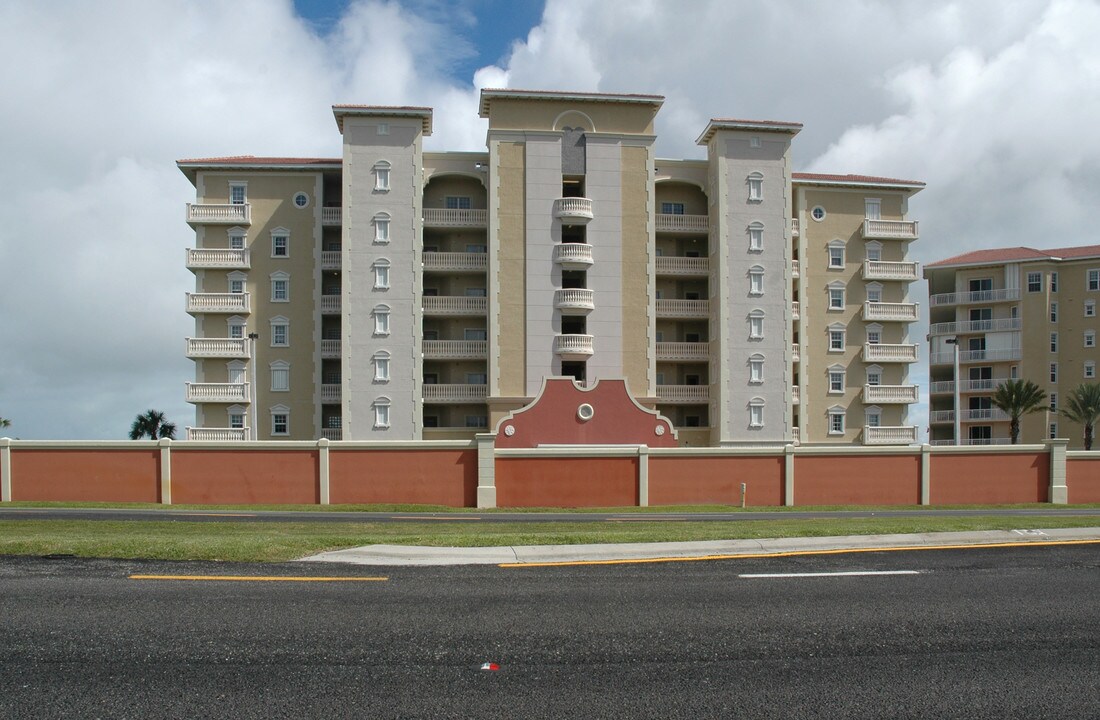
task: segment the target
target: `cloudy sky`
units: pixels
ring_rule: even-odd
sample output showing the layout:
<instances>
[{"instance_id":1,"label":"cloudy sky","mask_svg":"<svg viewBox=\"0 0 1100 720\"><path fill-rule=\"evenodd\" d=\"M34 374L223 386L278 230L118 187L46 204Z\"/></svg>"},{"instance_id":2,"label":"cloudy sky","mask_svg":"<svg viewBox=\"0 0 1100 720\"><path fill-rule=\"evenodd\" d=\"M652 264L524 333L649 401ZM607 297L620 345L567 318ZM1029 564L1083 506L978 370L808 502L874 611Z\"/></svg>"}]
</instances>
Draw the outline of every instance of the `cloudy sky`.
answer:
<instances>
[{"instance_id":1,"label":"cloudy sky","mask_svg":"<svg viewBox=\"0 0 1100 720\"><path fill-rule=\"evenodd\" d=\"M0 176L0 416L13 420L10 435L27 439L124 439L134 414L151 407L163 410L182 428L194 421L182 384L194 374L182 340L194 327L182 304L194 281L182 262L194 236L184 221L184 207L195 191L173 164L177 158L237 154L339 156L341 142L329 107L337 102L434 106L436 127L426 149L483 150L485 127L475 111L480 87L507 87L663 94L668 98L658 118L659 156L702 157L694 141L710 116L797 120L806 125L793 146L796 170L863 173L925 180L929 185L910 205L922 231L912 253L922 263L979 247L1027 245L1039 248L1098 243L1091 221L1100 202L1100 0L834 0L830 2L719 0L545 0L408 0L77 1L0 0L0 135L5 149ZM928 371L917 366L911 380L924 384ZM922 283L915 283L913 297L926 306ZM923 407L912 420L923 425Z\"/></svg>"}]
</instances>

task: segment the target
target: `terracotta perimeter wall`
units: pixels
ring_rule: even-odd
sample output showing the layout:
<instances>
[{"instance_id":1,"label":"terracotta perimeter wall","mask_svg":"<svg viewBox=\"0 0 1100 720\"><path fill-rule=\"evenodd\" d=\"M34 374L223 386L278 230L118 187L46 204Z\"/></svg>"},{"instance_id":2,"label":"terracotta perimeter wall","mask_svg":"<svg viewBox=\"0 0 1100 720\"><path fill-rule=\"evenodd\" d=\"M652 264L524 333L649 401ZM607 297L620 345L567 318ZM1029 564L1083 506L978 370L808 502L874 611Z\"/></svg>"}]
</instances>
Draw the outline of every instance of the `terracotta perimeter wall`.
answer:
<instances>
[{"instance_id":1,"label":"terracotta perimeter wall","mask_svg":"<svg viewBox=\"0 0 1100 720\"><path fill-rule=\"evenodd\" d=\"M159 503L159 449L22 450L11 453L12 499L20 501L86 501Z\"/></svg>"},{"instance_id":2,"label":"terracotta perimeter wall","mask_svg":"<svg viewBox=\"0 0 1100 720\"><path fill-rule=\"evenodd\" d=\"M1048 502L1049 498L1049 456L1045 453L1025 453L1001 454L983 453L974 455L956 454L931 456L930 502L934 505L959 504L1003 504Z\"/></svg>"},{"instance_id":3,"label":"terracotta perimeter wall","mask_svg":"<svg viewBox=\"0 0 1100 720\"><path fill-rule=\"evenodd\" d=\"M746 504L756 506L777 506L783 504L784 476L784 456L774 457L663 457L651 455L649 459L649 505L740 504L741 482L746 484Z\"/></svg>"},{"instance_id":4,"label":"terracotta perimeter wall","mask_svg":"<svg viewBox=\"0 0 1100 720\"><path fill-rule=\"evenodd\" d=\"M334 504L385 503L434 504L458 507L476 507L477 480L477 450L436 450L432 451L408 450L349 450L345 451L329 451L330 502Z\"/></svg>"},{"instance_id":5,"label":"terracotta perimeter wall","mask_svg":"<svg viewBox=\"0 0 1100 720\"><path fill-rule=\"evenodd\" d=\"M915 505L920 503L921 458L919 454L877 456L869 455L849 456L833 455L811 456L797 456L795 462L794 505L868 504L881 505Z\"/></svg>"},{"instance_id":6,"label":"terracotta perimeter wall","mask_svg":"<svg viewBox=\"0 0 1100 720\"><path fill-rule=\"evenodd\" d=\"M184 450L172 448L172 502L179 504L319 504L318 451L314 449L276 450Z\"/></svg>"},{"instance_id":7,"label":"terracotta perimeter wall","mask_svg":"<svg viewBox=\"0 0 1100 720\"><path fill-rule=\"evenodd\" d=\"M638 462L636 457L531 457L527 458L496 458L496 473L497 503L499 507L609 507L636 506L638 502L637 474Z\"/></svg>"},{"instance_id":8,"label":"terracotta perimeter wall","mask_svg":"<svg viewBox=\"0 0 1100 720\"><path fill-rule=\"evenodd\" d=\"M1095 459L1067 459L1066 471L1069 503L1100 503L1100 456Z\"/></svg>"}]
</instances>

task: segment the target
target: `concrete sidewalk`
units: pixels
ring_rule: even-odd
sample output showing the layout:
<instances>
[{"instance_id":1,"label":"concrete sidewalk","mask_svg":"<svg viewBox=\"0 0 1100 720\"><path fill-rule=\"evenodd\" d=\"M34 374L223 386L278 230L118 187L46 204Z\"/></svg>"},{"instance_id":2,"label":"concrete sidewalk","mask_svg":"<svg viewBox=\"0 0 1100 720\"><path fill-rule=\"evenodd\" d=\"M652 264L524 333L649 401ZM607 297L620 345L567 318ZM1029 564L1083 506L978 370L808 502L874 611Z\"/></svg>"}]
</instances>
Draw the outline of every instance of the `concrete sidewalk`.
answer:
<instances>
[{"instance_id":1,"label":"concrete sidewalk","mask_svg":"<svg viewBox=\"0 0 1100 720\"><path fill-rule=\"evenodd\" d=\"M1100 541L1100 527L1094 528L929 533L716 541L657 543L480 547L469 548L377 545L327 552L300 559L305 562L334 562L382 566L416 566L521 563L605 562L673 558L685 559L718 556L756 556L850 550L1015 544L1091 540Z\"/></svg>"}]
</instances>

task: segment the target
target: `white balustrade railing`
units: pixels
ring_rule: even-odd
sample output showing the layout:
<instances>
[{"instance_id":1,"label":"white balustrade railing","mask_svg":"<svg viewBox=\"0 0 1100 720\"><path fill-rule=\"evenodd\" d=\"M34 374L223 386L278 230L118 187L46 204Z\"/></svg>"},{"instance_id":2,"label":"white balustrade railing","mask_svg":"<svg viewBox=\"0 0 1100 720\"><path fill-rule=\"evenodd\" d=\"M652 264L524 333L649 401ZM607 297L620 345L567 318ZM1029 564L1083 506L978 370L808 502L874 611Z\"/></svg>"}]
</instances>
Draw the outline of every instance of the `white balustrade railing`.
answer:
<instances>
[{"instance_id":1,"label":"white balustrade railing","mask_svg":"<svg viewBox=\"0 0 1100 720\"><path fill-rule=\"evenodd\" d=\"M341 357L342 347L341 348L342 342L340 339L321 339L321 357L331 359Z\"/></svg>"},{"instance_id":2,"label":"white balustrade railing","mask_svg":"<svg viewBox=\"0 0 1100 720\"><path fill-rule=\"evenodd\" d=\"M186 266L190 269L250 269L250 249L210 248L198 248L196 249L187 249Z\"/></svg>"},{"instance_id":3,"label":"white balustrade railing","mask_svg":"<svg viewBox=\"0 0 1100 720\"><path fill-rule=\"evenodd\" d=\"M338 441L342 440L342 429L338 428L323 428L320 433L322 438L332 441Z\"/></svg>"},{"instance_id":4,"label":"white balustrade railing","mask_svg":"<svg viewBox=\"0 0 1100 720\"><path fill-rule=\"evenodd\" d=\"M186 338L187 345L186 354L189 358L249 358L248 342L247 338Z\"/></svg>"},{"instance_id":5,"label":"white balustrade railing","mask_svg":"<svg viewBox=\"0 0 1100 720\"><path fill-rule=\"evenodd\" d=\"M704 276L709 275L709 259L704 257L658 256L655 265L657 275Z\"/></svg>"},{"instance_id":6,"label":"white balustrade railing","mask_svg":"<svg viewBox=\"0 0 1100 720\"><path fill-rule=\"evenodd\" d=\"M424 314L437 315L446 315L463 316L484 315L487 311L487 298L483 297L449 296L427 296L422 298L422 306Z\"/></svg>"},{"instance_id":7,"label":"white balustrade railing","mask_svg":"<svg viewBox=\"0 0 1100 720\"><path fill-rule=\"evenodd\" d=\"M655 220L656 232L695 232L704 233L708 231L709 223L709 216L705 215L661 214L657 214Z\"/></svg>"},{"instance_id":8,"label":"white balustrade railing","mask_svg":"<svg viewBox=\"0 0 1100 720\"><path fill-rule=\"evenodd\" d=\"M863 445L906 445L915 443L917 438L917 426L863 426Z\"/></svg>"},{"instance_id":9,"label":"white balustrade railing","mask_svg":"<svg viewBox=\"0 0 1100 720\"><path fill-rule=\"evenodd\" d=\"M876 344L866 343L863 349L863 362L917 362L917 346L913 344Z\"/></svg>"},{"instance_id":10,"label":"white balustrade railing","mask_svg":"<svg viewBox=\"0 0 1100 720\"><path fill-rule=\"evenodd\" d=\"M800 403L800 385L792 385L790 388L791 403L796 405Z\"/></svg>"},{"instance_id":11,"label":"white balustrade railing","mask_svg":"<svg viewBox=\"0 0 1100 720\"><path fill-rule=\"evenodd\" d=\"M220 403L225 402L249 402L249 383L197 383L187 382L186 402L195 402Z\"/></svg>"},{"instance_id":12,"label":"white balustrade railing","mask_svg":"<svg viewBox=\"0 0 1100 720\"><path fill-rule=\"evenodd\" d=\"M1011 421L1010 415L997 408L983 408L979 409L964 409L959 416L960 422L991 421ZM955 421L955 410L937 410L929 412L929 421L933 423L950 423Z\"/></svg>"},{"instance_id":13,"label":"white balustrade railing","mask_svg":"<svg viewBox=\"0 0 1100 720\"><path fill-rule=\"evenodd\" d=\"M321 252L321 270L340 270L342 266L342 251L338 250L327 250Z\"/></svg>"},{"instance_id":14,"label":"white balustrade railing","mask_svg":"<svg viewBox=\"0 0 1100 720\"><path fill-rule=\"evenodd\" d=\"M589 220L593 218L593 203L590 198L572 197L570 198L559 198L554 201L553 212L555 217L570 219Z\"/></svg>"},{"instance_id":15,"label":"white balustrade railing","mask_svg":"<svg viewBox=\"0 0 1100 720\"><path fill-rule=\"evenodd\" d=\"M187 293L187 299L186 304L188 313L250 313L250 293Z\"/></svg>"},{"instance_id":16,"label":"white balustrade railing","mask_svg":"<svg viewBox=\"0 0 1100 720\"><path fill-rule=\"evenodd\" d=\"M916 403L919 398L918 386L914 385L865 385L863 389L863 403Z\"/></svg>"},{"instance_id":17,"label":"white balustrade railing","mask_svg":"<svg viewBox=\"0 0 1100 720\"><path fill-rule=\"evenodd\" d=\"M960 363L1021 360L1022 352L1020 348L1005 348L1001 349L969 350L959 352L959 359ZM953 364L954 360L953 352L930 353L930 364Z\"/></svg>"},{"instance_id":18,"label":"white balustrade railing","mask_svg":"<svg viewBox=\"0 0 1100 720\"><path fill-rule=\"evenodd\" d=\"M655 304L658 317L708 317L710 310L709 300L662 299L658 299Z\"/></svg>"},{"instance_id":19,"label":"white balustrade railing","mask_svg":"<svg viewBox=\"0 0 1100 720\"><path fill-rule=\"evenodd\" d=\"M918 279L918 266L917 262L887 261L876 261L868 260L863 263L862 275L863 279L874 280L889 280L914 281Z\"/></svg>"},{"instance_id":20,"label":"white balustrade railing","mask_svg":"<svg viewBox=\"0 0 1100 720\"><path fill-rule=\"evenodd\" d=\"M321 295L321 312L324 314L340 314L342 307L342 295Z\"/></svg>"},{"instance_id":21,"label":"white balustrade railing","mask_svg":"<svg viewBox=\"0 0 1100 720\"><path fill-rule=\"evenodd\" d=\"M919 320L918 305L913 303L864 302L863 320L876 320L911 322Z\"/></svg>"},{"instance_id":22,"label":"white balustrade railing","mask_svg":"<svg viewBox=\"0 0 1100 720\"><path fill-rule=\"evenodd\" d=\"M916 239L918 235L918 221L890 220L880 220L866 218L863 224L863 238L899 239Z\"/></svg>"},{"instance_id":23,"label":"white balustrade railing","mask_svg":"<svg viewBox=\"0 0 1100 720\"><path fill-rule=\"evenodd\" d=\"M679 403L686 404L705 403L709 402L709 386L705 385L656 385L658 402L669 403Z\"/></svg>"},{"instance_id":24,"label":"white balustrade railing","mask_svg":"<svg viewBox=\"0 0 1100 720\"><path fill-rule=\"evenodd\" d=\"M322 384L320 391L320 402L326 404L340 404L342 395L341 389L343 385L337 384Z\"/></svg>"},{"instance_id":25,"label":"white balustrade railing","mask_svg":"<svg viewBox=\"0 0 1100 720\"><path fill-rule=\"evenodd\" d=\"M933 294L929 297L930 305L934 307L938 306L1013 301L1020 300L1020 288L997 289L967 292Z\"/></svg>"},{"instance_id":26,"label":"white balustrade railing","mask_svg":"<svg viewBox=\"0 0 1100 720\"><path fill-rule=\"evenodd\" d=\"M582 243L562 243L554 246L553 255L553 261L566 266L586 267L591 266L594 262L592 245Z\"/></svg>"},{"instance_id":27,"label":"white balustrade railing","mask_svg":"<svg viewBox=\"0 0 1100 720\"><path fill-rule=\"evenodd\" d=\"M483 384L423 384L422 389L424 402L477 402L484 401L487 396L487 385Z\"/></svg>"},{"instance_id":28,"label":"white balustrade railing","mask_svg":"<svg viewBox=\"0 0 1100 720\"><path fill-rule=\"evenodd\" d=\"M797 238L800 236L800 221L798 218L794 218L791 220L792 224L791 229L792 237Z\"/></svg>"},{"instance_id":29,"label":"white balustrade railing","mask_svg":"<svg viewBox=\"0 0 1100 720\"><path fill-rule=\"evenodd\" d=\"M560 334L554 337L553 350L555 354L570 356L591 356L594 352L594 336L590 335L576 334Z\"/></svg>"},{"instance_id":30,"label":"white balustrade railing","mask_svg":"<svg viewBox=\"0 0 1100 720\"><path fill-rule=\"evenodd\" d=\"M998 437L996 438L965 438L959 443L952 439L942 440L933 440L930 444L934 446L953 446L957 445L966 446L990 446L1011 445L1011 437Z\"/></svg>"},{"instance_id":31,"label":"white balustrade railing","mask_svg":"<svg viewBox=\"0 0 1100 720\"><path fill-rule=\"evenodd\" d=\"M594 291L589 289L571 288L565 289L556 289L554 295L554 303L555 307L564 312L569 311L579 311L586 312L594 309Z\"/></svg>"},{"instance_id":32,"label":"white balustrade railing","mask_svg":"<svg viewBox=\"0 0 1100 720\"><path fill-rule=\"evenodd\" d=\"M231 441L242 442L250 439L250 432L249 428L238 428L186 427L187 439L193 441Z\"/></svg>"},{"instance_id":33,"label":"white balustrade railing","mask_svg":"<svg viewBox=\"0 0 1100 720\"><path fill-rule=\"evenodd\" d=\"M710 353L709 342L656 342L656 360L687 361L709 361Z\"/></svg>"},{"instance_id":34,"label":"white balustrade railing","mask_svg":"<svg viewBox=\"0 0 1100 720\"><path fill-rule=\"evenodd\" d=\"M427 359L484 359L487 355L487 341L451 340L423 340L422 345L422 354Z\"/></svg>"},{"instance_id":35,"label":"white balustrade railing","mask_svg":"<svg viewBox=\"0 0 1100 720\"><path fill-rule=\"evenodd\" d=\"M484 271L488 266L486 253L464 252L438 252L431 251L423 253L423 267L425 271Z\"/></svg>"},{"instance_id":36,"label":"white balustrade railing","mask_svg":"<svg viewBox=\"0 0 1100 720\"><path fill-rule=\"evenodd\" d=\"M250 224L250 204L195 204L187 203L187 223L234 224Z\"/></svg>"},{"instance_id":37,"label":"white balustrade railing","mask_svg":"<svg viewBox=\"0 0 1100 720\"><path fill-rule=\"evenodd\" d=\"M800 278L800 260L792 260L791 269L792 278Z\"/></svg>"},{"instance_id":38,"label":"white balustrade railing","mask_svg":"<svg viewBox=\"0 0 1100 720\"><path fill-rule=\"evenodd\" d=\"M800 301L792 301L791 306L791 316L793 320L800 320Z\"/></svg>"},{"instance_id":39,"label":"white balustrade railing","mask_svg":"<svg viewBox=\"0 0 1100 720\"><path fill-rule=\"evenodd\" d=\"M342 224L342 207L322 207L322 225L327 226L338 226Z\"/></svg>"},{"instance_id":40,"label":"white balustrade railing","mask_svg":"<svg viewBox=\"0 0 1100 720\"><path fill-rule=\"evenodd\" d=\"M425 208L423 212L424 227L485 227L487 223L487 211L483 209L461 209Z\"/></svg>"},{"instance_id":41,"label":"white balustrade railing","mask_svg":"<svg viewBox=\"0 0 1100 720\"><path fill-rule=\"evenodd\" d=\"M936 335L951 335L955 334L1021 330L1021 318L1001 318L997 319L955 322L935 323L930 325L929 334Z\"/></svg>"},{"instance_id":42,"label":"white balustrade railing","mask_svg":"<svg viewBox=\"0 0 1100 720\"><path fill-rule=\"evenodd\" d=\"M960 384L960 393L993 391L1008 381L1008 378L987 378L985 379L977 379L965 380ZM938 381L930 383L930 392L933 394L944 394L953 393L955 389L955 383L952 381Z\"/></svg>"},{"instance_id":43,"label":"white balustrade railing","mask_svg":"<svg viewBox=\"0 0 1100 720\"><path fill-rule=\"evenodd\" d=\"M791 347L792 362L800 362L800 345L797 343L793 343Z\"/></svg>"}]
</instances>

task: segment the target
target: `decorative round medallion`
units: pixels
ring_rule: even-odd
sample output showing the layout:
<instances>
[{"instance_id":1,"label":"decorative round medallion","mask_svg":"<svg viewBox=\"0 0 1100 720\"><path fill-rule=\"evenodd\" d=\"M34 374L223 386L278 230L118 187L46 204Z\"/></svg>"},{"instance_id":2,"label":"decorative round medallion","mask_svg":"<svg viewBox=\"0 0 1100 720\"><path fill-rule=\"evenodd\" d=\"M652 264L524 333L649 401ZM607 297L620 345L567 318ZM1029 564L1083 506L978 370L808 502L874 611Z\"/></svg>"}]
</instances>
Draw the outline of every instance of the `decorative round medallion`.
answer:
<instances>
[{"instance_id":1,"label":"decorative round medallion","mask_svg":"<svg viewBox=\"0 0 1100 720\"><path fill-rule=\"evenodd\" d=\"M664 435L666 431L664 426L662 425L658 425L655 429L655 434L658 436L662 436Z\"/></svg>"},{"instance_id":2,"label":"decorative round medallion","mask_svg":"<svg viewBox=\"0 0 1100 720\"><path fill-rule=\"evenodd\" d=\"M515 427L512 425L505 425L504 432L506 436L510 437L514 435L516 431Z\"/></svg>"},{"instance_id":3,"label":"decorative round medallion","mask_svg":"<svg viewBox=\"0 0 1100 720\"><path fill-rule=\"evenodd\" d=\"M594 417L594 408L589 404L585 403L580 405L577 410L577 416L581 421L586 422Z\"/></svg>"}]
</instances>

